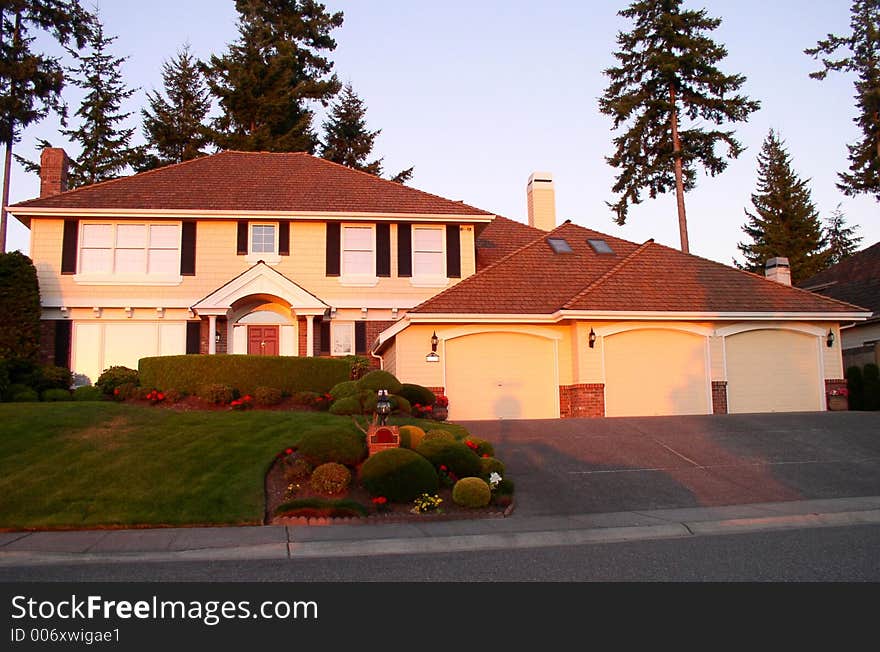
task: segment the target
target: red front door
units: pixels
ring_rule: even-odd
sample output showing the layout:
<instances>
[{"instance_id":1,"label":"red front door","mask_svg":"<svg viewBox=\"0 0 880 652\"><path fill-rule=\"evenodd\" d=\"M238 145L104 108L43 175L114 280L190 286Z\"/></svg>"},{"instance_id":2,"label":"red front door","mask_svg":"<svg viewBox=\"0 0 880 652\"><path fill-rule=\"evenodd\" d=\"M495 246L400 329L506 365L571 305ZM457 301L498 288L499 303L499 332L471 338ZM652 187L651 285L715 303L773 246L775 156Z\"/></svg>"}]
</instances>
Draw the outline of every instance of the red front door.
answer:
<instances>
[{"instance_id":1,"label":"red front door","mask_svg":"<svg viewBox=\"0 0 880 652\"><path fill-rule=\"evenodd\" d=\"M279 350L278 346L279 330L279 326L260 326L248 325L248 355L268 355L277 356Z\"/></svg>"}]
</instances>

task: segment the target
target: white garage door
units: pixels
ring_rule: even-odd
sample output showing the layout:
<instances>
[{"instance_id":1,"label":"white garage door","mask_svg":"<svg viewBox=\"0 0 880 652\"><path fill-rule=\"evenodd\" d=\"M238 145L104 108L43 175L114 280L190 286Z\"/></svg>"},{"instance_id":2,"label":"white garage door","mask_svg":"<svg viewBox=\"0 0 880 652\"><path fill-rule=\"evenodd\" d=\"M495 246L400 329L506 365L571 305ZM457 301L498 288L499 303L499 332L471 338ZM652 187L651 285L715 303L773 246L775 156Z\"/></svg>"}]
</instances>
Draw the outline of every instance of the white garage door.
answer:
<instances>
[{"instance_id":1,"label":"white garage door","mask_svg":"<svg viewBox=\"0 0 880 652\"><path fill-rule=\"evenodd\" d=\"M804 411L820 410L824 408L819 360L820 350L820 337L789 331L768 329L744 332L725 338L728 387L728 412L733 413Z\"/></svg>"},{"instance_id":2,"label":"white garage door","mask_svg":"<svg viewBox=\"0 0 880 652\"><path fill-rule=\"evenodd\" d=\"M555 418L559 416L558 379L555 341L540 337L516 333L487 333L466 336L449 340L445 345L446 375L446 392L450 400L449 418L454 420L517 419Z\"/></svg>"},{"instance_id":3,"label":"white garage door","mask_svg":"<svg viewBox=\"0 0 880 652\"><path fill-rule=\"evenodd\" d=\"M678 331L648 329L622 332L604 338L605 372L605 416L637 416L703 414L711 413L711 386L709 382L707 364L707 341L704 336Z\"/></svg>"}]
</instances>

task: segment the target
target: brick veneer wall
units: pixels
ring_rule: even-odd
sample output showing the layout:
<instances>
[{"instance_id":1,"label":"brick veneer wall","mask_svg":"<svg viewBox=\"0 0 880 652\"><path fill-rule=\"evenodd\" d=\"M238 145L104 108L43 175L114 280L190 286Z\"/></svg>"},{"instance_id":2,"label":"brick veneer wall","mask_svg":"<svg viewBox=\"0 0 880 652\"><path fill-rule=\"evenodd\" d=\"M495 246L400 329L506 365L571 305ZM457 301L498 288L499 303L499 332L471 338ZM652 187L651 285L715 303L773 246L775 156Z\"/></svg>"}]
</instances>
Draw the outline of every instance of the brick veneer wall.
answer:
<instances>
[{"instance_id":1,"label":"brick veneer wall","mask_svg":"<svg viewBox=\"0 0 880 652\"><path fill-rule=\"evenodd\" d=\"M42 364L47 365L54 365L55 359L55 338L56 322L49 320L40 320L40 338L39 359Z\"/></svg>"},{"instance_id":2,"label":"brick veneer wall","mask_svg":"<svg viewBox=\"0 0 880 652\"><path fill-rule=\"evenodd\" d=\"M381 332L393 325L395 321L367 321L366 328L366 337L367 353L363 354L370 359L371 365L375 370L381 368L381 360L372 356L369 352L373 343Z\"/></svg>"},{"instance_id":3,"label":"brick veneer wall","mask_svg":"<svg viewBox=\"0 0 880 652\"><path fill-rule=\"evenodd\" d=\"M834 390L838 390L847 388L847 381L844 379L825 379L826 407L828 407L829 396L828 395L830 391ZM848 404L848 398L846 398L847 409L849 409Z\"/></svg>"},{"instance_id":4,"label":"brick veneer wall","mask_svg":"<svg viewBox=\"0 0 880 652\"><path fill-rule=\"evenodd\" d=\"M298 317L297 321L298 335L298 356L307 356L307 317Z\"/></svg>"},{"instance_id":5,"label":"brick veneer wall","mask_svg":"<svg viewBox=\"0 0 880 652\"><path fill-rule=\"evenodd\" d=\"M216 346L216 354L227 353L228 349L227 340L227 322L226 318L218 318L216 321L216 330L219 331L221 336L220 341ZM200 332L200 353L207 356L209 349L209 337L214 337L214 333L209 333L209 322L207 317L203 317L201 321Z\"/></svg>"},{"instance_id":6,"label":"brick veneer wall","mask_svg":"<svg viewBox=\"0 0 880 652\"><path fill-rule=\"evenodd\" d=\"M579 384L559 387L560 393L560 416L564 418L587 417L601 417L605 416L604 393L604 384L597 383Z\"/></svg>"},{"instance_id":7,"label":"brick veneer wall","mask_svg":"<svg viewBox=\"0 0 880 652\"><path fill-rule=\"evenodd\" d=\"M728 414L727 395L727 381L712 381L712 402L713 414Z\"/></svg>"}]
</instances>

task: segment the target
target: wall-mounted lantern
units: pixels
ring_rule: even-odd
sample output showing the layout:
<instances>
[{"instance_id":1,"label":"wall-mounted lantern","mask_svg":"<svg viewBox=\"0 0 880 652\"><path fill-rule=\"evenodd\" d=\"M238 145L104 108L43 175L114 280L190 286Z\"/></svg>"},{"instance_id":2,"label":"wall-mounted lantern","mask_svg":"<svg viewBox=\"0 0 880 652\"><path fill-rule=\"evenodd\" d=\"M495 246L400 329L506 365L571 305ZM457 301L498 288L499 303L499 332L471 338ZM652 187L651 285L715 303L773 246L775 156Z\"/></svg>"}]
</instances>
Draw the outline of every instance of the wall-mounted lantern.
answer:
<instances>
[{"instance_id":1,"label":"wall-mounted lantern","mask_svg":"<svg viewBox=\"0 0 880 652\"><path fill-rule=\"evenodd\" d=\"M590 348L594 348L597 337L592 327L591 328L588 338L588 344Z\"/></svg>"},{"instance_id":2,"label":"wall-mounted lantern","mask_svg":"<svg viewBox=\"0 0 880 652\"><path fill-rule=\"evenodd\" d=\"M439 362L440 357L437 353L437 348L439 341L435 331L431 338L431 352L426 355L426 362Z\"/></svg>"}]
</instances>

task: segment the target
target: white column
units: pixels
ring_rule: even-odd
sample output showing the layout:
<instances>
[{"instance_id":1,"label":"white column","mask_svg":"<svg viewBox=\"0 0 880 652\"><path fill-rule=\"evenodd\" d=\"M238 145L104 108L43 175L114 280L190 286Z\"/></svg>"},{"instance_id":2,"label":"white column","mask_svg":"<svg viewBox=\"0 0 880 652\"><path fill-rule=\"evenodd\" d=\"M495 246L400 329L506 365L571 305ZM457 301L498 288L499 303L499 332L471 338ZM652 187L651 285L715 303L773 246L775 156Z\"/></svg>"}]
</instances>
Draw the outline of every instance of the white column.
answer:
<instances>
[{"instance_id":1,"label":"white column","mask_svg":"<svg viewBox=\"0 0 880 652\"><path fill-rule=\"evenodd\" d=\"M216 329L216 319L217 319L215 315L209 315L209 325L208 348L208 353L212 355L216 354L216 341L215 337Z\"/></svg>"},{"instance_id":2,"label":"white column","mask_svg":"<svg viewBox=\"0 0 880 652\"><path fill-rule=\"evenodd\" d=\"M307 347L306 356L311 358L314 354L314 347L313 343L314 337L314 331L313 327L314 321L314 316L310 315L306 315L306 321Z\"/></svg>"}]
</instances>

